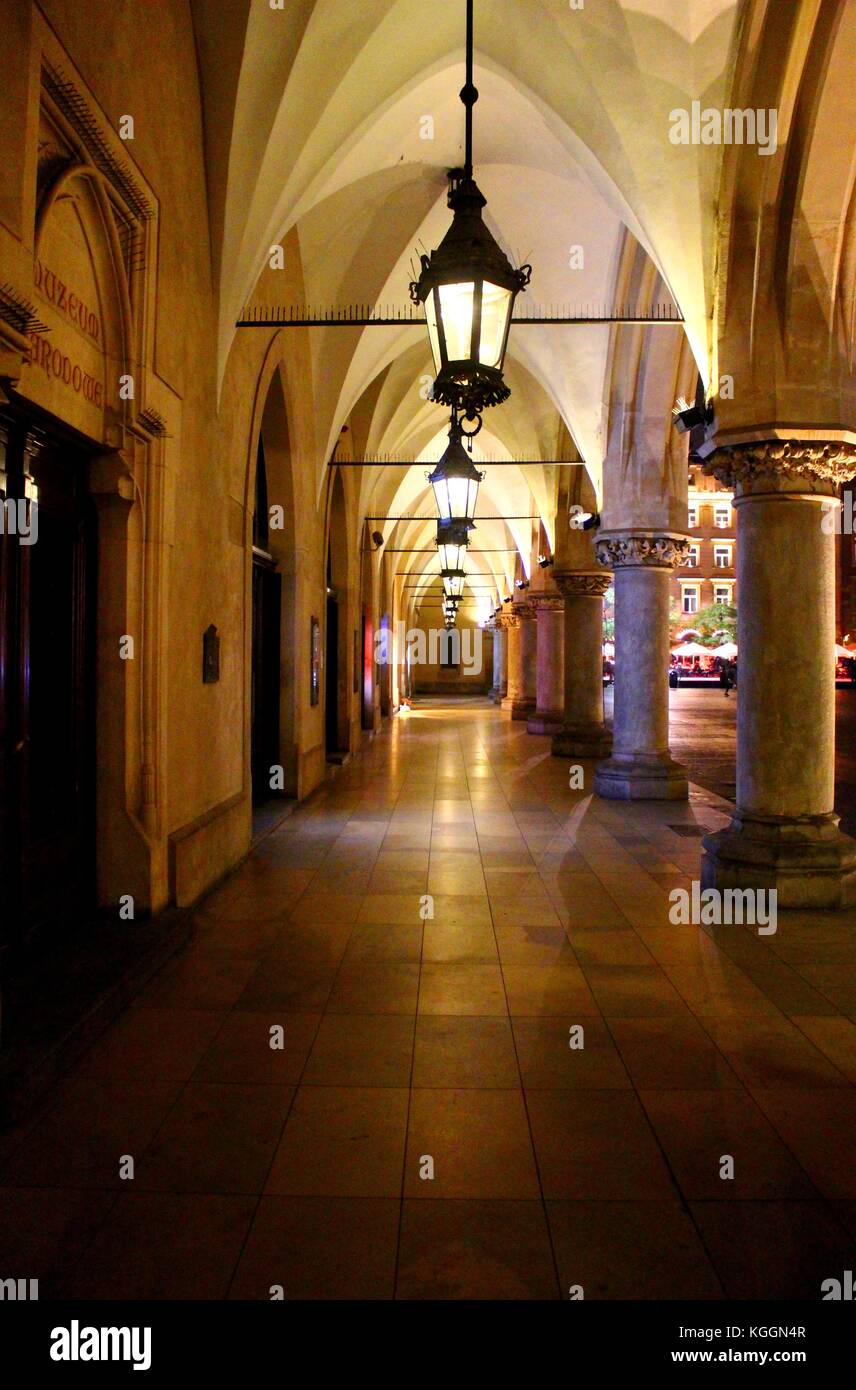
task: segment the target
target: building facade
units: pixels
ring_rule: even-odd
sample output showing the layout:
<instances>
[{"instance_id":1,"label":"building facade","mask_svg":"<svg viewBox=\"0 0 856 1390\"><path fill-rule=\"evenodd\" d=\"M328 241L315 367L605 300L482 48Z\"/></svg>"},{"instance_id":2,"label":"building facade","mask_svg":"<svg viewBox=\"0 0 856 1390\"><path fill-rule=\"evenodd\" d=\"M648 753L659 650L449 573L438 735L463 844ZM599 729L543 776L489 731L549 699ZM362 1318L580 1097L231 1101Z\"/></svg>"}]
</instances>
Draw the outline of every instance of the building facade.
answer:
<instances>
[{"instance_id":1,"label":"building facade","mask_svg":"<svg viewBox=\"0 0 856 1390\"><path fill-rule=\"evenodd\" d=\"M706 476L699 465L691 465L689 471L687 530L690 542L684 564L674 572L670 586L670 599L673 633L692 628L695 615L714 604L736 605L737 530L732 491L713 477Z\"/></svg>"}]
</instances>

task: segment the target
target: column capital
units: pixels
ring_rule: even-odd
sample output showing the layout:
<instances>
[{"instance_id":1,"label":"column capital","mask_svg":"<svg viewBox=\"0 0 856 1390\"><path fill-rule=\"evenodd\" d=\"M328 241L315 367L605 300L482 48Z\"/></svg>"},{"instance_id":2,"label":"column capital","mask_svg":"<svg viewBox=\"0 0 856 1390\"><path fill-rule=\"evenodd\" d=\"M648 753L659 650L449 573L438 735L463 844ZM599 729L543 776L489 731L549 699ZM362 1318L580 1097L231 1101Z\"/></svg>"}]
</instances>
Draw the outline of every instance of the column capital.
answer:
<instances>
[{"instance_id":1,"label":"column capital","mask_svg":"<svg viewBox=\"0 0 856 1390\"><path fill-rule=\"evenodd\" d=\"M612 582L611 575L602 571L596 572L576 572L566 571L554 572L554 579L563 596L581 596L604 597Z\"/></svg>"},{"instance_id":2,"label":"column capital","mask_svg":"<svg viewBox=\"0 0 856 1390\"><path fill-rule=\"evenodd\" d=\"M617 569L633 567L672 569L683 563L689 549L690 537L680 534L647 530L643 531L617 531L600 535L595 542L595 553L599 564Z\"/></svg>"},{"instance_id":3,"label":"column capital","mask_svg":"<svg viewBox=\"0 0 856 1390\"><path fill-rule=\"evenodd\" d=\"M810 439L767 439L735 444L718 449L704 467L704 471L735 491L736 500L744 496L794 493L836 496L841 485L856 477L856 446L853 442Z\"/></svg>"},{"instance_id":4,"label":"column capital","mask_svg":"<svg viewBox=\"0 0 856 1390\"><path fill-rule=\"evenodd\" d=\"M514 614L510 613L504 613L496 618L497 628L506 631L520 626L518 617Z\"/></svg>"},{"instance_id":5,"label":"column capital","mask_svg":"<svg viewBox=\"0 0 856 1390\"><path fill-rule=\"evenodd\" d=\"M517 619L517 623L512 624L516 626L525 621L534 619L536 615L536 606L529 596L525 602L515 603L513 607L513 612L511 616Z\"/></svg>"},{"instance_id":6,"label":"column capital","mask_svg":"<svg viewBox=\"0 0 856 1390\"><path fill-rule=\"evenodd\" d=\"M527 600L527 605L535 610L536 614L543 611L564 611L564 600L561 594L530 594Z\"/></svg>"}]
</instances>

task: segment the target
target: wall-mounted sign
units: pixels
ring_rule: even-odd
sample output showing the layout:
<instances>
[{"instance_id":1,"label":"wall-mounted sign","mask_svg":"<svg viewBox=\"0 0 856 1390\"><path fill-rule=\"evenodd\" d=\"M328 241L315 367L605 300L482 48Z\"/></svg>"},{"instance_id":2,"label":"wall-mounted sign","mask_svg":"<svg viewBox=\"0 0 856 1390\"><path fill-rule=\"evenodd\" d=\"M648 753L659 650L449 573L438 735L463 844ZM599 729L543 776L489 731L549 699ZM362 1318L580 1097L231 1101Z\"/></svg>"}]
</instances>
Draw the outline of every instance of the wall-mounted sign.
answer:
<instances>
[{"instance_id":1,"label":"wall-mounted sign","mask_svg":"<svg viewBox=\"0 0 856 1390\"><path fill-rule=\"evenodd\" d=\"M121 367L114 361L110 387L107 383L108 339L116 339L117 303L103 303L100 287L115 284L115 272L88 179L73 179L50 207L41 226L33 269L33 301L39 318L49 331L30 334L31 355L21 374L19 393L90 437L103 440L105 404L116 394Z\"/></svg>"}]
</instances>

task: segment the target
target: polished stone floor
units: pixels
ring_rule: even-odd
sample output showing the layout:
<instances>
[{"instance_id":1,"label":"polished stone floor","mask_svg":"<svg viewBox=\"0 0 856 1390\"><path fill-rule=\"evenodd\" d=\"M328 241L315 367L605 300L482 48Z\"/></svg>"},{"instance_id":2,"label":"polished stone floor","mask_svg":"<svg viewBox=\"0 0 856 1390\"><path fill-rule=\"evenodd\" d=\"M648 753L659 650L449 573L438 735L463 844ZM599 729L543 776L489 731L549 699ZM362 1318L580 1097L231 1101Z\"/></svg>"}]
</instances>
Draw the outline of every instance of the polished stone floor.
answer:
<instances>
[{"instance_id":1,"label":"polished stone floor","mask_svg":"<svg viewBox=\"0 0 856 1390\"><path fill-rule=\"evenodd\" d=\"M670 925L668 891L698 877L699 829L723 824L723 801L697 788L686 805L617 805L569 788L569 765L549 756L549 743L487 705L418 708L401 718L261 842L243 867L197 910L195 937L74 1068L42 1114L0 1141L0 1275L41 1278L41 1297L267 1299L278 1285L287 1298L558 1299L579 1285L587 1298L818 1298L821 1281L854 1267L856 1214L856 913L782 914L772 937L743 926L705 928Z\"/></svg>"}]
</instances>

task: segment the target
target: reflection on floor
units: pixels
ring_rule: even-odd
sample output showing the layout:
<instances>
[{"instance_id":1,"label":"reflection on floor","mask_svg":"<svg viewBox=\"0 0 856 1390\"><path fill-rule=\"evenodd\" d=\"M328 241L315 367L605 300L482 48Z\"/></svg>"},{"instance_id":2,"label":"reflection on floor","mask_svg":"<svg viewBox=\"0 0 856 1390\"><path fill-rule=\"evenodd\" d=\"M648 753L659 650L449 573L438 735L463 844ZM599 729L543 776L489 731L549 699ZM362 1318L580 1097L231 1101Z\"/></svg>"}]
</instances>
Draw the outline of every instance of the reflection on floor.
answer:
<instances>
[{"instance_id":1,"label":"reflection on floor","mask_svg":"<svg viewBox=\"0 0 856 1390\"><path fill-rule=\"evenodd\" d=\"M821 1281L853 1267L856 1224L856 914L782 914L773 937L739 926L704 929L669 924L668 890L697 878L700 841L672 827L722 824L722 802L702 791L686 806L610 805L568 788L568 766L493 708L413 709L264 840L237 874L199 909L195 939L82 1060L41 1116L0 1141L0 1273L40 1280L43 1297L270 1299L279 1285L286 1298L567 1298L573 1285L593 1298L819 1298Z\"/></svg>"}]
</instances>

